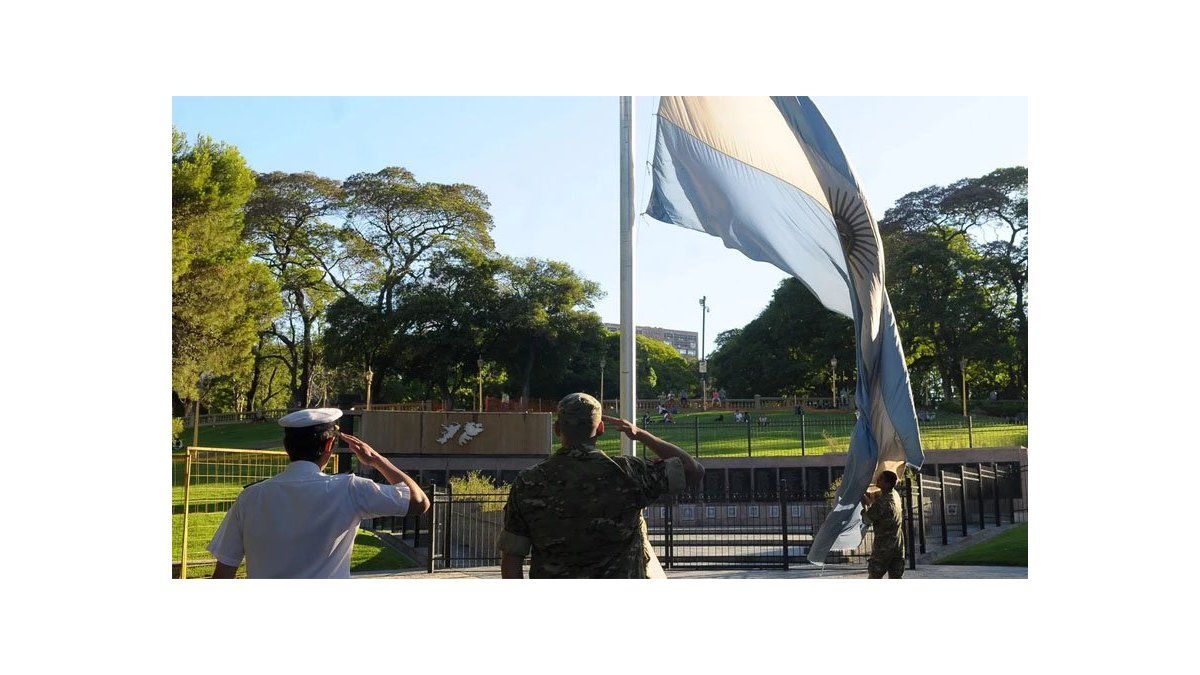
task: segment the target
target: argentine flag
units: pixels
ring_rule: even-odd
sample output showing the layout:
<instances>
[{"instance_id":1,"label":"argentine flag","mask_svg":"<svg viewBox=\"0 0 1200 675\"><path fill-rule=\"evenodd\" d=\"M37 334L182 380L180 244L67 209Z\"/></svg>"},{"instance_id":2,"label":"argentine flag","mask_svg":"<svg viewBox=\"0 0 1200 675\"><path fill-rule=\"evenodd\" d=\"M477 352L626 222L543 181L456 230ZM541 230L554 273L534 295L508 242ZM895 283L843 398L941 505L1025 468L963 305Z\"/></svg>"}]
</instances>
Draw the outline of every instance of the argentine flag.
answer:
<instances>
[{"instance_id":1,"label":"argentine flag","mask_svg":"<svg viewBox=\"0 0 1200 675\"><path fill-rule=\"evenodd\" d=\"M812 101L806 97L662 97L659 104L652 191L646 214L654 219L710 234L754 260L768 262L798 279L829 309L854 319L857 351L856 400L859 412L841 485L833 509L814 537L808 560L822 565L830 549L854 548L863 540L860 498L879 472L890 469L903 478L905 463L919 469L923 456L909 379L897 326L884 284L884 254L878 228L851 167L835 137Z\"/></svg>"}]
</instances>

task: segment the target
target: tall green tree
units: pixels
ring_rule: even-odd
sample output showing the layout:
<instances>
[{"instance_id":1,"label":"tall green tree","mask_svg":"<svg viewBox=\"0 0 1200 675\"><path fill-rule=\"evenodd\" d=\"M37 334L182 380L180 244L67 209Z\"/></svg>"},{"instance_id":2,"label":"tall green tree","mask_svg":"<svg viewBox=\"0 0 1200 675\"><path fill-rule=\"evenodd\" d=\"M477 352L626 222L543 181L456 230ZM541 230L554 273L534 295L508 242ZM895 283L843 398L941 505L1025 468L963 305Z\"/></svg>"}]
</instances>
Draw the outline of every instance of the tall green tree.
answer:
<instances>
[{"instance_id":1,"label":"tall green tree","mask_svg":"<svg viewBox=\"0 0 1200 675\"><path fill-rule=\"evenodd\" d=\"M277 287L267 266L251 261L252 247L244 237L243 209L255 185L254 175L236 148L201 135L190 143L183 131L172 130L172 386L176 399L197 399L201 377L217 378L246 371L259 334L281 310Z\"/></svg>"},{"instance_id":2,"label":"tall green tree","mask_svg":"<svg viewBox=\"0 0 1200 675\"><path fill-rule=\"evenodd\" d=\"M473 185L424 183L416 180L412 173L400 167L389 167L377 172L351 175L343 183L346 222L341 232L343 246L337 254L326 259L330 281L347 296L359 297L366 303L386 311L394 308L397 288L422 277L436 253L451 247L466 245L487 251L492 251L490 203L484 193Z\"/></svg>"},{"instance_id":3,"label":"tall green tree","mask_svg":"<svg viewBox=\"0 0 1200 675\"><path fill-rule=\"evenodd\" d=\"M1023 397L1027 394L1028 362L1028 314L1027 310L1028 282L1028 175L1026 167L1010 167L996 170L984 176L972 179L945 199L942 207L959 215L973 230L991 236L979 249L993 276L1008 294L1004 315L1015 324L1015 349L1009 362L1010 390Z\"/></svg>"},{"instance_id":4,"label":"tall green tree","mask_svg":"<svg viewBox=\"0 0 1200 675\"><path fill-rule=\"evenodd\" d=\"M697 368L685 358L671 344L639 334L636 338L636 356L639 381L638 388L639 397L657 397L668 392L673 392L681 396L686 393L693 392L699 388L699 376ZM617 343L616 358L619 359L619 333L614 335Z\"/></svg>"},{"instance_id":5,"label":"tall green tree","mask_svg":"<svg viewBox=\"0 0 1200 675\"><path fill-rule=\"evenodd\" d=\"M947 186L932 186L907 194L885 213L880 225L888 255L888 292L906 311L896 310L907 341L911 335L919 359L936 358L942 395L949 397L961 386L961 359L966 357L971 378L1004 391L1007 397L1022 398L1027 394L1028 204L1026 167L1008 167L977 178L962 179ZM926 364L917 362L918 371Z\"/></svg>"},{"instance_id":6,"label":"tall green tree","mask_svg":"<svg viewBox=\"0 0 1200 675\"><path fill-rule=\"evenodd\" d=\"M549 378L534 391L534 395L549 398L557 398L575 391L582 391L599 396L600 360L605 360L605 398L617 398L619 394L620 352L619 332L608 331L600 321L600 317L590 312L578 313L579 320L585 324L579 331L579 347L566 368ZM699 390L698 374L695 363L687 360L671 344L638 334L635 341L635 356L638 378L637 386L639 398L655 397L673 390L678 394Z\"/></svg>"},{"instance_id":7,"label":"tall green tree","mask_svg":"<svg viewBox=\"0 0 1200 675\"><path fill-rule=\"evenodd\" d=\"M710 358L710 368L715 384L727 390L731 397L746 398L756 395L773 396L804 395L829 397L832 371L830 363L832 356L838 359L838 381L852 384L855 361L853 321L827 310L797 279L787 278L780 283L767 306L758 316L743 328L723 332L717 337L716 348Z\"/></svg>"},{"instance_id":8,"label":"tall green tree","mask_svg":"<svg viewBox=\"0 0 1200 675\"><path fill-rule=\"evenodd\" d=\"M915 232L885 230L884 239L889 261L888 289L904 344L912 381L934 385L938 399L951 400L960 396L962 359L976 367L975 379L1013 356L1005 346L1012 331L1001 319L996 307L1003 299L995 285L989 283L983 259L967 238L956 234L947 227L931 227ZM914 389L918 404L929 404L933 391Z\"/></svg>"},{"instance_id":9,"label":"tall green tree","mask_svg":"<svg viewBox=\"0 0 1200 675\"><path fill-rule=\"evenodd\" d=\"M384 357L396 344L385 336L406 330L413 320L410 310L404 306L424 282L436 255L461 246L490 252L494 246L490 233L492 223L487 196L476 187L465 184L422 183L402 167L388 167L379 171L354 174L342 183L345 222L334 234L336 241L321 258L328 282L346 299L336 314L342 318L354 318L355 331L376 340L366 345L362 358L375 374L373 386L377 391L385 378L397 374L397 359ZM349 355L345 348L349 346L343 339L334 360L344 362ZM349 309L348 303L357 303L363 307Z\"/></svg>"},{"instance_id":10,"label":"tall green tree","mask_svg":"<svg viewBox=\"0 0 1200 675\"><path fill-rule=\"evenodd\" d=\"M255 246L255 256L270 268L281 290L284 312L281 318L265 333L283 345L289 371L292 405L307 406L314 401L313 381L319 359L316 348L325 306L336 297L336 291L326 278L325 261L333 254L336 238L336 228L328 222L342 207L343 193L339 182L310 172L298 173L272 172L258 175L256 186L246 206L247 231ZM250 398L255 398L263 357L256 353L254 372L250 385Z\"/></svg>"},{"instance_id":11,"label":"tall green tree","mask_svg":"<svg viewBox=\"0 0 1200 675\"><path fill-rule=\"evenodd\" d=\"M580 314L588 312L602 294L599 285L578 275L567 263L533 258L508 259L501 274L499 307L492 324L494 352L502 355L503 362L507 364L513 382L520 387L518 395L526 401L534 392L534 383L559 379L583 343L583 333L590 329L593 333L600 320L584 320Z\"/></svg>"},{"instance_id":12,"label":"tall green tree","mask_svg":"<svg viewBox=\"0 0 1200 675\"><path fill-rule=\"evenodd\" d=\"M427 383L430 392L449 399L464 389L469 390L476 380L479 360L486 354L489 360L495 359L495 320L501 300L499 275L508 262L505 258L464 244L440 253L431 261L425 283L410 290L407 301L401 305L402 314L411 319L411 327L404 339L403 365L396 365L410 376Z\"/></svg>"}]
</instances>

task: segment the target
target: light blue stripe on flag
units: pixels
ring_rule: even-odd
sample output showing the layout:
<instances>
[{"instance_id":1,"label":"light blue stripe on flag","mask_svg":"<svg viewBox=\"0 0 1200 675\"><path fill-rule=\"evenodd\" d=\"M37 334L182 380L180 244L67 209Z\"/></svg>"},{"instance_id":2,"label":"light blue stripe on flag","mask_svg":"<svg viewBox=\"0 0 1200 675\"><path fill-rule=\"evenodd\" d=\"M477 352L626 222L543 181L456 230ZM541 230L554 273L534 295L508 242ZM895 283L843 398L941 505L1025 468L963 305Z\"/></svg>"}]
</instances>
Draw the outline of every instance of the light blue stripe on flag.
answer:
<instances>
[{"instance_id":1,"label":"light blue stripe on flag","mask_svg":"<svg viewBox=\"0 0 1200 675\"><path fill-rule=\"evenodd\" d=\"M827 210L802 190L774 176L718 151L691 136L669 121L660 120L657 134L653 184L647 214L658 220L705 232L720 238L728 248L738 250L753 260L770 263L800 280L827 308L851 318L852 312L844 259L833 219Z\"/></svg>"}]
</instances>

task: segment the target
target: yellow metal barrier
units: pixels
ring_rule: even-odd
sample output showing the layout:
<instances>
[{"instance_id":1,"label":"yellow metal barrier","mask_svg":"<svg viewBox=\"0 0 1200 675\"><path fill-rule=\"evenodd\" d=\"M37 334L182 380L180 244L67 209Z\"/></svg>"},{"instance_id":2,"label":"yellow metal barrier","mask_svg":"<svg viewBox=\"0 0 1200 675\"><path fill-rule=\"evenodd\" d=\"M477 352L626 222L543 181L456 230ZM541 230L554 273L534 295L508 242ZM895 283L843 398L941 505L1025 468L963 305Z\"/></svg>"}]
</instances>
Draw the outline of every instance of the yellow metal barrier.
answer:
<instances>
[{"instance_id":1,"label":"yellow metal barrier","mask_svg":"<svg viewBox=\"0 0 1200 675\"><path fill-rule=\"evenodd\" d=\"M173 467L173 533L177 533L177 545L180 579L187 579L189 564L215 564L204 549L242 489L250 484L273 477L287 467L289 460L284 451L199 447L189 447L183 455L174 459L183 466ZM335 474L338 470L338 458L335 453L324 471Z\"/></svg>"}]
</instances>

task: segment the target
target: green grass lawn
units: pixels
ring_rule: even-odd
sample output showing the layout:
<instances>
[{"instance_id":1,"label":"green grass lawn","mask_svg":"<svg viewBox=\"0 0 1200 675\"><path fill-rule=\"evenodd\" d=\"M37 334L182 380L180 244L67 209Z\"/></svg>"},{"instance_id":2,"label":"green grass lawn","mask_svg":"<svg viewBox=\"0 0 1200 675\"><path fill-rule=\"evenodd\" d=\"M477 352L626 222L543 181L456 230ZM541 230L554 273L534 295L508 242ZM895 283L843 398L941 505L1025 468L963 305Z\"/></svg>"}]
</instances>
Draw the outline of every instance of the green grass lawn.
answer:
<instances>
[{"instance_id":1,"label":"green grass lawn","mask_svg":"<svg viewBox=\"0 0 1200 675\"><path fill-rule=\"evenodd\" d=\"M282 450L282 428L274 421L266 421L206 426L201 426L199 432L199 445L205 447L249 449L271 449ZM185 446L192 445L193 430L189 425L181 435L181 441Z\"/></svg>"},{"instance_id":2,"label":"green grass lawn","mask_svg":"<svg viewBox=\"0 0 1200 675\"><path fill-rule=\"evenodd\" d=\"M194 505L208 503L230 501L236 499L244 487L243 483L215 483L211 484L192 485L189 494L190 503ZM172 487L173 497L172 506L179 506L183 504L184 489L180 484Z\"/></svg>"},{"instance_id":3,"label":"green grass lawn","mask_svg":"<svg viewBox=\"0 0 1200 675\"><path fill-rule=\"evenodd\" d=\"M1028 566L1028 524L1021 524L991 539L969 547L936 561L935 564L965 565L1022 566Z\"/></svg>"},{"instance_id":4,"label":"green grass lawn","mask_svg":"<svg viewBox=\"0 0 1200 675\"><path fill-rule=\"evenodd\" d=\"M680 412L674 424L663 424L658 416L651 416L652 421L646 427L651 433L677 445L701 458L760 456L783 456L847 452L855 418L849 413L806 413L803 449L801 442L800 418L789 411L754 413L750 424L733 422L733 412ZM951 417L920 423L922 443L925 449L969 448L973 434L975 447L1028 445L1028 425L1013 425L996 418L976 417L971 432L960 418ZM611 454L619 453L619 440L615 434L607 433L596 443L599 448ZM758 416L766 416L770 422L761 428L757 423Z\"/></svg>"},{"instance_id":5,"label":"green grass lawn","mask_svg":"<svg viewBox=\"0 0 1200 675\"><path fill-rule=\"evenodd\" d=\"M352 552L351 572L381 571L416 567L415 563L382 542L374 534L364 530L358 530ZM209 513L191 513L189 519L188 560L211 560L211 555L206 548L224 516L225 511ZM173 518L171 559L178 561L182 539L182 514L175 514ZM196 565L189 564L188 577L195 578L211 576L215 565L211 563ZM244 565L239 571L239 576L244 576Z\"/></svg>"}]
</instances>

